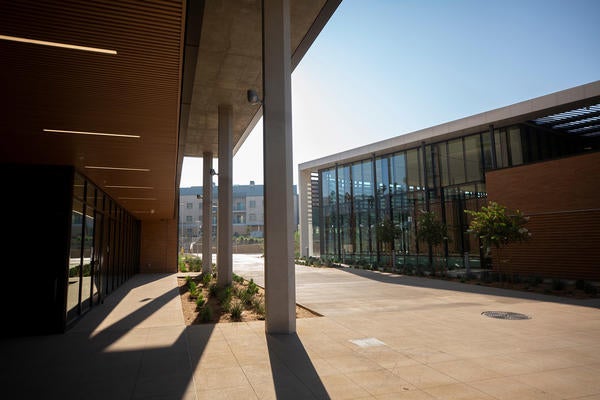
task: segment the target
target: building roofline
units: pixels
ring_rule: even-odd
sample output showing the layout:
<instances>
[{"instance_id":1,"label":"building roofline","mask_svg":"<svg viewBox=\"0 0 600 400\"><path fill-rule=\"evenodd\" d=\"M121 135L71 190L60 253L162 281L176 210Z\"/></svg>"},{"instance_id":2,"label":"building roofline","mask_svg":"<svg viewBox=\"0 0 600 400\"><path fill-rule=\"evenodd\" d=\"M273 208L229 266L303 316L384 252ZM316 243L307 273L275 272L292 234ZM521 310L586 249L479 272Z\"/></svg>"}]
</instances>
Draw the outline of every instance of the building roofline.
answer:
<instances>
[{"instance_id":1,"label":"building roofline","mask_svg":"<svg viewBox=\"0 0 600 400\"><path fill-rule=\"evenodd\" d=\"M363 159L368 156L388 153L414 147L423 143L433 143L486 130L491 124L500 127L526 121L575 107L583 107L600 101L600 80L553 93L452 121L355 148L338 153L302 163L298 167L298 171L321 169L342 162L346 163Z\"/></svg>"}]
</instances>

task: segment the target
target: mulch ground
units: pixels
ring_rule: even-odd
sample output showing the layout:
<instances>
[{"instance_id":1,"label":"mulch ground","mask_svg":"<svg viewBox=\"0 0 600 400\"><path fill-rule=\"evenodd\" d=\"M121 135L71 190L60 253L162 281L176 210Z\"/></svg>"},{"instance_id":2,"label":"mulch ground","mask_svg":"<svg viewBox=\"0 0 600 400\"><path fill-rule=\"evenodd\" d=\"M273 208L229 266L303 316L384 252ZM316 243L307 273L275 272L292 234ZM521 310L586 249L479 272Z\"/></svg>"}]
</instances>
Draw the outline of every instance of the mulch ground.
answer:
<instances>
[{"instance_id":1,"label":"mulch ground","mask_svg":"<svg viewBox=\"0 0 600 400\"><path fill-rule=\"evenodd\" d=\"M209 322L202 322L200 318L199 311L196 306L195 299L191 298L188 287L186 283L186 279L179 277L178 282L179 290L184 318L186 325L209 323L231 323L264 320L262 316L255 312L251 306L245 306L240 320L232 320L230 313L225 311L215 296L210 296L208 287L204 287L201 283L197 282L198 288L202 290L203 297L207 299L206 304L212 308L213 312L213 319ZM308 318L321 316L297 304L296 309L296 318ZM264 289L260 287L257 296L264 298ZM235 288L243 285L234 281L232 285Z\"/></svg>"}]
</instances>

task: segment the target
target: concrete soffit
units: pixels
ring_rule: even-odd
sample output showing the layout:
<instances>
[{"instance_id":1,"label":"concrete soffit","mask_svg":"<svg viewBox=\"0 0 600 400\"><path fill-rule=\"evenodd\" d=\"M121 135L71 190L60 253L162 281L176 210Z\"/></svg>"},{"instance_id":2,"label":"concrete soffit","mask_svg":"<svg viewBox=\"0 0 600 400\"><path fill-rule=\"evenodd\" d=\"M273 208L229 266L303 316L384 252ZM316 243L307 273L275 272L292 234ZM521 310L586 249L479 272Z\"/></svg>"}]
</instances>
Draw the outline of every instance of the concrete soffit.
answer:
<instances>
[{"instance_id":1,"label":"concrete soffit","mask_svg":"<svg viewBox=\"0 0 600 400\"><path fill-rule=\"evenodd\" d=\"M250 104L247 100L247 89L254 89L262 97L262 12L260 0L229 0L225 2L211 1L188 2L187 22L181 104L178 164L179 174L184 156L201 157L204 152L218 153L217 129L219 104L231 104L233 108L233 153L235 154L262 116L262 106ZM291 0L291 19L292 69L298 64L342 0Z\"/></svg>"}]
</instances>

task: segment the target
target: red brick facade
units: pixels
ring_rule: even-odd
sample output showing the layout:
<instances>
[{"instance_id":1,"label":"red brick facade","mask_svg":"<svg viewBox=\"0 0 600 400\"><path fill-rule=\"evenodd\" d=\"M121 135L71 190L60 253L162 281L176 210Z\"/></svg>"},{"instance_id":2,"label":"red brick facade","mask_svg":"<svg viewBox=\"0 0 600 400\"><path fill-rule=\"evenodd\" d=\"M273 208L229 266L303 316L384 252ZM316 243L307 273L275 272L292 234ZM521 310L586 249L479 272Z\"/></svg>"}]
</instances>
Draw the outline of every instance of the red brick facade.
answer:
<instances>
[{"instance_id":1,"label":"red brick facade","mask_svg":"<svg viewBox=\"0 0 600 400\"><path fill-rule=\"evenodd\" d=\"M600 280L600 153L596 152L562 159L493 171L486 174L486 184L489 200L497 202L511 209L519 209L530 217L528 228L532 234L532 240L524 243L513 244L503 250L502 259L509 259L510 271L518 274L576 279Z\"/></svg>"}]
</instances>

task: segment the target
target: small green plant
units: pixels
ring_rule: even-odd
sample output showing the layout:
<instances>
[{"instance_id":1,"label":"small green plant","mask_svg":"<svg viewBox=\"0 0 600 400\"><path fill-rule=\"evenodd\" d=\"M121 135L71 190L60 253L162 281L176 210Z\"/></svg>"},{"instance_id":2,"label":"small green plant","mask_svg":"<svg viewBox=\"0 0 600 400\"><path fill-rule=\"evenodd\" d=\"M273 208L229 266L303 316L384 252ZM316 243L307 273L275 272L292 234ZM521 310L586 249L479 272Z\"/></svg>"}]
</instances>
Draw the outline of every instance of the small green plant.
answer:
<instances>
[{"instance_id":1,"label":"small green plant","mask_svg":"<svg viewBox=\"0 0 600 400\"><path fill-rule=\"evenodd\" d=\"M202 283L204 287L208 287L212 279L211 275L209 274L203 274L202 277Z\"/></svg>"},{"instance_id":2,"label":"small green plant","mask_svg":"<svg viewBox=\"0 0 600 400\"><path fill-rule=\"evenodd\" d=\"M190 280L188 283L189 293L190 293L190 297L195 298L197 297L199 292L198 289L197 285L194 280Z\"/></svg>"},{"instance_id":3,"label":"small green plant","mask_svg":"<svg viewBox=\"0 0 600 400\"><path fill-rule=\"evenodd\" d=\"M191 271L196 272L200 272L202 269L202 259L199 257L193 256L186 259Z\"/></svg>"},{"instance_id":4,"label":"small green plant","mask_svg":"<svg viewBox=\"0 0 600 400\"><path fill-rule=\"evenodd\" d=\"M185 258L184 256L180 254L178 258L178 264L180 273L181 272L187 272L188 270L188 269L185 262Z\"/></svg>"},{"instance_id":5,"label":"small green plant","mask_svg":"<svg viewBox=\"0 0 600 400\"><path fill-rule=\"evenodd\" d=\"M216 283L214 283L209 286L209 295L212 297L216 296L219 290L218 291L218 287Z\"/></svg>"},{"instance_id":6,"label":"small green plant","mask_svg":"<svg viewBox=\"0 0 600 400\"><path fill-rule=\"evenodd\" d=\"M199 294L196 300L196 306L199 311L204 305L205 305L206 301L203 296L202 294Z\"/></svg>"},{"instance_id":7,"label":"small green plant","mask_svg":"<svg viewBox=\"0 0 600 400\"><path fill-rule=\"evenodd\" d=\"M227 312L229 311L231 303L232 297L232 290L231 286L227 286L218 290L217 297L222 308Z\"/></svg>"},{"instance_id":8,"label":"small green plant","mask_svg":"<svg viewBox=\"0 0 600 400\"><path fill-rule=\"evenodd\" d=\"M247 304L248 305L252 303L252 298L253 300L254 295L247 287L246 289L242 289L237 292L237 296L243 304Z\"/></svg>"},{"instance_id":9,"label":"small green plant","mask_svg":"<svg viewBox=\"0 0 600 400\"><path fill-rule=\"evenodd\" d=\"M252 301L252 305L259 319L264 319L266 314L264 299L261 295L260 297L256 296Z\"/></svg>"},{"instance_id":10,"label":"small green plant","mask_svg":"<svg viewBox=\"0 0 600 400\"><path fill-rule=\"evenodd\" d=\"M251 293L253 295L258 293L259 292L259 288L253 280L254 279L250 279L250 281L248 284L247 291Z\"/></svg>"},{"instance_id":11,"label":"small green plant","mask_svg":"<svg viewBox=\"0 0 600 400\"><path fill-rule=\"evenodd\" d=\"M237 321L241 320L243 309L243 304L239 301L232 301L230 304L229 309L230 315L232 319Z\"/></svg>"},{"instance_id":12,"label":"small green plant","mask_svg":"<svg viewBox=\"0 0 600 400\"><path fill-rule=\"evenodd\" d=\"M192 279L192 277L188 275L188 276L185 277L186 284L190 284L189 283Z\"/></svg>"},{"instance_id":13,"label":"small green plant","mask_svg":"<svg viewBox=\"0 0 600 400\"><path fill-rule=\"evenodd\" d=\"M231 286L226 286L224 287L219 289L217 295L219 302L223 302L225 299L233 297L232 296L232 294L233 290Z\"/></svg>"},{"instance_id":14,"label":"small green plant","mask_svg":"<svg viewBox=\"0 0 600 400\"><path fill-rule=\"evenodd\" d=\"M200 309L199 317L200 317L201 322L208 322L212 321L213 317L213 311L210 305L206 304L205 306Z\"/></svg>"}]
</instances>

